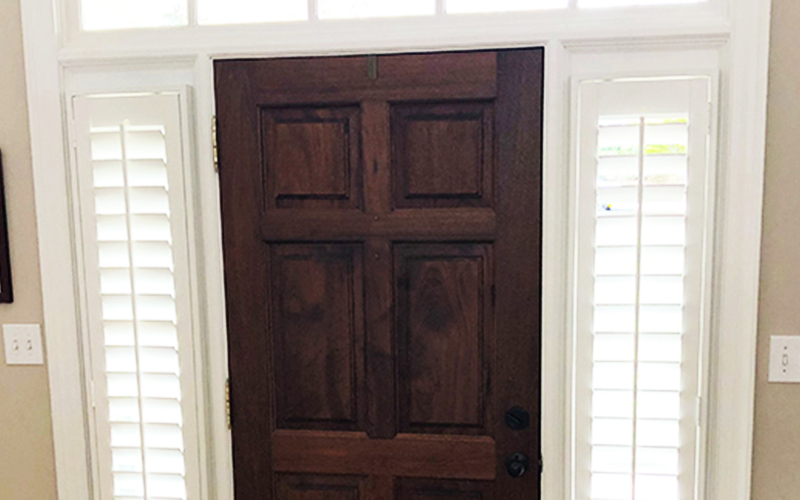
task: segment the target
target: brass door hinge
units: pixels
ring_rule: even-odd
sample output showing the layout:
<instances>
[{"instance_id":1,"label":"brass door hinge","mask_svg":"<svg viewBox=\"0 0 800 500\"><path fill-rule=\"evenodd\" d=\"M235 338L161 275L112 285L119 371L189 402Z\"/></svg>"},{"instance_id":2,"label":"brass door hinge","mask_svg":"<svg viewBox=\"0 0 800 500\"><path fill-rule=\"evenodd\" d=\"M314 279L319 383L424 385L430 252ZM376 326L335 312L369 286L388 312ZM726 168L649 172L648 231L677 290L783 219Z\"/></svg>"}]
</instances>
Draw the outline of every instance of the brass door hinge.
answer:
<instances>
[{"instance_id":1,"label":"brass door hinge","mask_svg":"<svg viewBox=\"0 0 800 500\"><path fill-rule=\"evenodd\" d=\"M225 399L226 399L225 403L227 424L229 431L232 427L231 416L231 411L230 388L230 379L228 378L225 385Z\"/></svg>"},{"instance_id":2,"label":"brass door hinge","mask_svg":"<svg viewBox=\"0 0 800 500\"><path fill-rule=\"evenodd\" d=\"M218 144L217 135L217 119L216 115L212 115L212 122L211 126L212 136L213 160L215 172L219 172Z\"/></svg>"}]
</instances>

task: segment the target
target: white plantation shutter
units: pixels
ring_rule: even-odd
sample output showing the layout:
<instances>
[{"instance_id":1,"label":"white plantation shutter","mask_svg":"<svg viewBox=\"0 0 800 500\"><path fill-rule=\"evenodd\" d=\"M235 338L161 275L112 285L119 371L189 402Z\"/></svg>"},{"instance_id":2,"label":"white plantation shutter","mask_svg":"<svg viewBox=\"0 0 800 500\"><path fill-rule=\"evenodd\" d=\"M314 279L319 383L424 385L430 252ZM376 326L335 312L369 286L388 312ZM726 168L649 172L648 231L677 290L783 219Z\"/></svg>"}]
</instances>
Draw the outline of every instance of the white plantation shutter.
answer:
<instances>
[{"instance_id":1,"label":"white plantation shutter","mask_svg":"<svg viewBox=\"0 0 800 500\"><path fill-rule=\"evenodd\" d=\"M185 212L180 94L151 95L80 97L74 103L84 262L89 352L92 370L94 429L100 492L103 499L128 500L197 499L197 432L195 408L192 324L187 266L186 221Z\"/></svg>"},{"instance_id":2,"label":"white plantation shutter","mask_svg":"<svg viewBox=\"0 0 800 500\"><path fill-rule=\"evenodd\" d=\"M575 490L577 500L686 500L695 498L698 446L704 295L705 258L709 216L707 211L708 81L703 78L671 81L583 83L581 93L576 305Z\"/></svg>"}]
</instances>

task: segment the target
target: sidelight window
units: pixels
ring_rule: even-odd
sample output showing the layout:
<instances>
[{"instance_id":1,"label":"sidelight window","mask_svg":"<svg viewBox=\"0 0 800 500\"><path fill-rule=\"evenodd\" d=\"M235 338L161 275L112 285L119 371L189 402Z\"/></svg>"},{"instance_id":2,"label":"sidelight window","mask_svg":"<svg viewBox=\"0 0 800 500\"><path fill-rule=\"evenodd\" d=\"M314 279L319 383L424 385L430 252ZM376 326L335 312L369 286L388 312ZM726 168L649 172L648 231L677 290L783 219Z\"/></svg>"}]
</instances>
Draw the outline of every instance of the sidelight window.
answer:
<instances>
[{"instance_id":1,"label":"sidelight window","mask_svg":"<svg viewBox=\"0 0 800 500\"><path fill-rule=\"evenodd\" d=\"M704 325L705 248L707 244L707 206L708 82L702 79L657 82L625 82L585 83L581 89L581 128L580 132L578 270L576 296L576 383L575 420L576 498L583 500L686 500L694 498L702 415L702 344Z\"/></svg>"},{"instance_id":2,"label":"sidelight window","mask_svg":"<svg viewBox=\"0 0 800 500\"><path fill-rule=\"evenodd\" d=\"M180 98L178 94L82 97L74 100L76 122L79 196L87 313L88 378L91 382L91 420L94 433L100 498L107 500L196 498L197 450L192 325L187 266L186 225L183 197L184 182Z\"/></svg>"}]
</instances>

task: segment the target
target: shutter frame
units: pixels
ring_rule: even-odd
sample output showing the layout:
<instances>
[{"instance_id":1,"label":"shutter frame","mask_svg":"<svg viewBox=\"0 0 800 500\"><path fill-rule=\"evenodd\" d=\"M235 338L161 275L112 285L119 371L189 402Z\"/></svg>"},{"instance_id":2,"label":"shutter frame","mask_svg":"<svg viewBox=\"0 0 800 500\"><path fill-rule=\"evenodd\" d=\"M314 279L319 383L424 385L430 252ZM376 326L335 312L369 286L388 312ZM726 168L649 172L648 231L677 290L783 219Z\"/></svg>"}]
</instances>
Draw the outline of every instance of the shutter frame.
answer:
<instances>
[{"instance_id":1,"label":"shutter frame","mask_svg":"<svg viewBox=\"0 0 800 500\"><path fill-rule=\"evenodd\" d=\"M80 214L80 243L86 308L87 372L94 388L90 426L99 494L102 499L126 498L122 493L142 493L134 488L124 492L114 486L114 470L136 445L148 447L140 452L143 463L151 463L146 473L151 487L147 498L159 498L159 490L170 498L200 498L199 423L195 359L195 315L192 306L188 244L188 219L184 189L186 164L186 117L182 116L188 88L180 92L103 96L74 97L76 148ZM139 431L156 436L148 443L135 436L131 424L113 424L109 418L116 395L109 395L108 389L119 391L122 401L134 391L141 403ZM105 149L93 159L93 135L120 136L114 129L130 134L129 177L120 176L119 160L109 156L116 148ZM138 341L131 341L130 317L124 316L104 326L103 300L130 301L133 292L141 325ZM106 363L108 350L135 349L138 343L141 362L136 386ZM100 241L96 219L127 218L133 238L128 252L128 242L116 228L109 241ZM119 194L127 192L127 208L119 203ZM109 388L107 375L118 385ZM133 303L122 312L132 313ZM178 462L177 450L182 454L182 463Z\"/></svg>"},{"instance_id":2,"label":"shutter frame","mask_svg":"<svg viewBox=\"0 0 800 500\"><path fill-rule=\"evenodd\" d=\"M584 82L580 83L577 208L575 323L574 368L575 405L573 409L575 469L573 486L574 498L581 500L593 498L591 490L592 451L591 438L594 348L595 263L603 273L625 261L622 253L614 256L613 251L595 252L596 237L595 230L598 197L596 193L598 154L603 146L599 140L598 125L602 116L623 117L627 116L646 117L666 114L686 114L689 118L687 138L691 149L687 158L688 173L686 241L680 247L686 250L684 282L683 337L681 344L681 377L685 380L681 389L680 466L676 473L680 479L678 499L694 499L696 488L696 464L702 459L703 451L698 429L704 416L698 413L696 401L704 392L702 384L706 371L704 351L708 342L703 336L707 330L709 249L712 224L708 191L711 184L707 150L710 128L708 120L709 81L705 77L667 80ZM639 260L641 269L634 273L642 289L637 291L639 308L646 308L648 328L662 328L659 318L673 305L656 305L660 301L673 301L677 289L669 279L677 274L675 266L654 270L654 264L664 258L648 251L647 257ZM673 234L679 234L676 219L679 213L668 212L680 206L681 201L650 189L647 181L643 179L639 190L647 195L631 205L633 217L639 217L658 230L643 234L654 243L663 242L670 233L663 231L674 226ZM664 370L653 346L646 346L649 358L644 360L647 370ZM674 133L679 127L667 124L663 136ZM664 190L674 195L678 186L669 184ZM643 131L654 126L643 119L640 125ZM619 225L627 215L621 212L620 218L610 226ZM675 178L662 173L662 182L671 181ZM640 202L643 211L640 216L634 211ZM658 148L649 148L648 153L664 153ZM618 498L633 498L630 490ZM609 279L604 291L614 290ZM614 300L600 300L614 308ZM615 188L617 199L624 190ZM675 148L662 148L671 155ZM672 251L666 247L661 252Z\"/></svg>"}]
</instances>

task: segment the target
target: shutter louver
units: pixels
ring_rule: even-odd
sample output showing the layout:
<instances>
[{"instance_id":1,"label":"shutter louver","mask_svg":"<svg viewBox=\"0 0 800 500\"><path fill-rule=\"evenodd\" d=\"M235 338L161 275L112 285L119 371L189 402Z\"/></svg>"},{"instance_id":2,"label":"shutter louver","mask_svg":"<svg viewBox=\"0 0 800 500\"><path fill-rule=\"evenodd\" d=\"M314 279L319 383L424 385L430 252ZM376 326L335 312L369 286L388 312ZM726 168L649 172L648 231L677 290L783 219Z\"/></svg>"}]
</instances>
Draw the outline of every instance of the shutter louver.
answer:
<instances>
[{"instance_id":1,"label":"shutter louver","mask_svg":"<svg viewBox=\"0 0 800 500\"><path fill-rule=\"evenodd\" d=\"M85 241L87 249L96 248L96 260L87 259L88 280L97 279L102 327L102 361L94 363L96 387L106 389L99 393L98 432L107 429L108 439L98 438L100 443L107 442L109 463L100 465L111 477L103 493L116 500L187 500L185 405L183 360L179 349L190 349L179 330L175 261L177 257L173 232L185 222L173 220L173 208L181 199L174 196L181 186L170 185L172 163L179 166L181 158L168 158L169 141L180 143L180 137L168 137L165 123L155 111L149 123L140 117L134 123L125 116L123 104L113 124L107 117L114 108L114 98L105 98L107 106L97 113L102 119L93 120L91 113L103 99L87 99L83 103L89 113L88 145L91 169L84 168L81 181L90 184L93 200L93 214L84 213L84 221L94 220L94 241ZM153 109L167 96L149 96L152 102L145 102L149 97L118 98L128 104L142 104ZM97 376L104 377L104 384L97 384Z\"/></svg>"},{"instance_id":2,"label":"shutter louver","mask_svg":"<svg viewBox=\"0 0 800 500\"><path fill-rule=\"evenodd\" d=\"M654 118L639 117L632 119L600 119L598 131L598 159L596 183L595 252L593 334L591 498L595 500L657 499L676 500L680 499L678 483L681 403L681 336L683 328L684 279L683 260L685 232L688 125L686 117Z\"/></svg>"},{"instance_id":3,"label":"shutter louver","mask_svg":"<svg viewBox=\"0 0 800 500\"><path fill-rule=\"evenodd\" d=\"M574 371L574 496L576 500L693 500L697 494L696 474L700 467L703 432L700 399L704 369L703 333L707 327L709 250L711 223L708 186L709 84L705 78L677 78L661 80L583 82L581 88L577 205Z\"/></svg>"}]
</instances>

